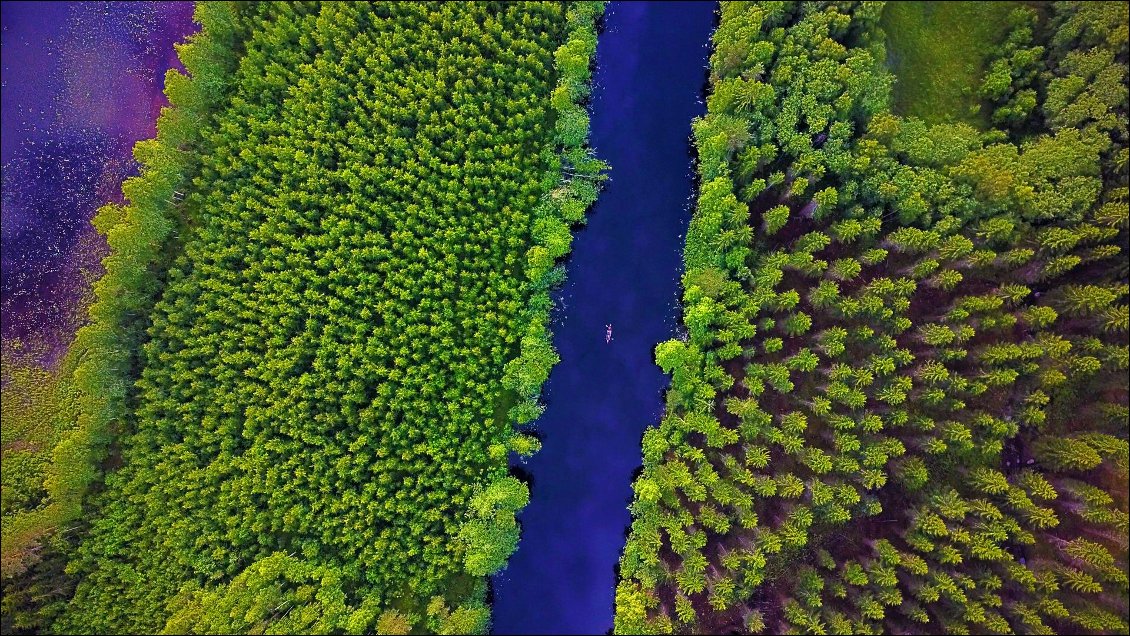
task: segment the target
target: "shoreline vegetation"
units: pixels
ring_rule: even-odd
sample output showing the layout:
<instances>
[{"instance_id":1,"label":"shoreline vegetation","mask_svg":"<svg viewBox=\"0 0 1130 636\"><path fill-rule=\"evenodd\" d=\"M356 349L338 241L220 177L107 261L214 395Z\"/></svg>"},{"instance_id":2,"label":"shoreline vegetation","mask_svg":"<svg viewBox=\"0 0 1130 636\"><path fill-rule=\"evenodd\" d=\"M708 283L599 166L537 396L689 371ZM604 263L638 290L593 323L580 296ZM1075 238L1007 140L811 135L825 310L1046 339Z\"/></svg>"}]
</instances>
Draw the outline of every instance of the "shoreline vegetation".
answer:
<instances>
[{"instance_id":1,"label":"shoreline vegetation","mask_svg":"<svg viewBox=\"0 0 1130 636\"><path fill-rule=\"evenodd\" d=\"M572 231L596 198L607 167L588 150L587 98L602 2L356 7L307 2L286 4L197 3L196 17L203 29L177 50L189 76L170 70L157 138L134 146L142 174L122 185L129 205L106 205L92 222L111 244L87 324L80 329L62 367L58 423L64 430L48 466L43 504L4 518L5 628L44 631L244 632L249 630L478 633L489 627L485 576L503 568L519 537L515 515L528 500L527 485L507 475L508 457L536 452L540 442L520 430L541 415L540 389L557 359L548 330L552 288L562 282ZM395 307L421 286L438 325ZM405 350L388 356L356 336L374 328ZM360 74L356 96L380 94L388 98L363 106L340 81ZM367 130L388 135L383 149L348 142ZM352 338L334 354L353 363L352 382L325 353ZM443 368L428 373L425 351L445 350ZM364 403L405 399L383 417ZM431 224L434 235L461 242L445 246L419 231ZM352 247L351 260L331 255L336 245ZM395 102L419 99L417 116ZM421 46L419 57L404 57L401 47ZM488 227L473 217L489 213L498 218ZM382 277L366 281L357 263ZM492 410L512 402L502 421ZM294 426L306 417L321 430ZM365 486L340 483L367 475ZM296 387L314 396L295 402Z\"/></svg>"},{"instance_id":2,"label":"shoreline vegetation","mask_svg":"<svg viewBox=\"0 0 1130 636\"><path fill-rule=\"evenodd\" d=\"M110 246L82 323L56 370L17 367L25 345L4 342L0 577L3 633L484 633L490 630L489 576L505 568L522 535L517 517L531 495L512 459L537 453L542 388L559 357L551 341L552 291L564 282L572 240L611 169L589 148L589 97L603 1L358 3L196 2L197 32L175 50L187 73L169 70L155 138L134 145L141 174L121 184L126 203L104 205L91 222ZM1130 246L1130 21L1123 2L1007 2L1003 3L721 2L712 43L705 115L692 122L696 205L685 237L681 337L656 345L655 361L670 378L662 421L645 431L615 592L614 633L1126 633L1130 626L1128 553Z\"/></svg>"},{"instance_id":3,"label":"shoreline vegetation","mask_svg":"<svg viewBox=\"0 0 1130 636\"><path fill-rule=\"evenodd\" d=\"M138 368L137 349L144 337L149 313L163 283L163 274L177 247L166 243L189 223L177 198L195 171L199 159L189 150L201 151L200 131L212 119L226 93L225 76L233 72L238 37L224 2L200 6L194 19L205 28L177 46L177 53L190 76L170 68L165 79L170 106L163 108L157 122L157 138L136 143L133 154L141 166L141 175L126 180L121 187L129 205L108 204L98 211L91 223L108 241L110 252L102 261L105 272L94 284L86 322L79 327L55 374L58 385L52 389L58 407L45 414L44 420L61 432L48 461L42 498L48 503L4 517L2 575L5 580L17 576L40 559L39 541L61 527L80 519L88 490L98 482L104 460L115 437L125 433L130 386Z\"/></svg>"},{"instance_id":4,"label":"shoreline vegetation","mask_svg":"<svg viewBox=\"0 0 1130 636\"><path fill-rule=\"evenodd\" d=\"M633 524L620 562L615 633L1031 633L1121 632L1127 629L1127 267L1127 17L1118 3L1053 3L1045 26L1031 7L1017 7L972 90L987 104L988 129L895 116L889 110L891 82L880 21L884 3L723 2L713 45L707 115L693 123L702 186L686 240L683 315L687 337L658 344L655 360L671 378L663 420L642 437L644 467L634 485Z\"/></svg>"}]
</instances>

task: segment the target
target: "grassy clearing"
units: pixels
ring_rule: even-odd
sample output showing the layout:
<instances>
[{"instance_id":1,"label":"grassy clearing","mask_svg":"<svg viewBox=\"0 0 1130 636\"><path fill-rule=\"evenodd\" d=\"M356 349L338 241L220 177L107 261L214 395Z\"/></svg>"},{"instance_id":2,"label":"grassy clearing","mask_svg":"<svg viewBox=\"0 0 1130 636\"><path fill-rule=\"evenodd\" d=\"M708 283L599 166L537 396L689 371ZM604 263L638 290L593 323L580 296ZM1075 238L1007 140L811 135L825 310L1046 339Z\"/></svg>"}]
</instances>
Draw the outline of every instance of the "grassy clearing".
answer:
<instances>
[{"instance_id":1,"label":"grassy clearing","mask_svg":"<svg viewBox=\"0 0 1130 636\"><path fill-rule=\"evenodd\" d=\"M986 128L988 121L980 106L977 89L984 71L986 58L1008 32L1007 16L1020 2L964 2L888 2L880 22L887 36L889 66L897 77L893 97L894 112L900 115L917 117L931 123L959 121Z\"/></svg>"},{"instance_id":2,"label":"grassy clearing","mask_svg":"<svg viewBox=\"0 0 1130 636\"><path fill-rule=\"evenodd\" d=\"M44 472L58 437L55 420L60 407L58 390L59 372L39 365L38 358L43 352L27 348L18 340L5 342L0 358L0 452L3 456L3 470L0 474L0 526L4 531L4 549L0 554L0 560L6 563L30 562L30 556L8 547L14 520L19 513L37 508L47 494L44 488Z\"/></svg>"}]
</instances>

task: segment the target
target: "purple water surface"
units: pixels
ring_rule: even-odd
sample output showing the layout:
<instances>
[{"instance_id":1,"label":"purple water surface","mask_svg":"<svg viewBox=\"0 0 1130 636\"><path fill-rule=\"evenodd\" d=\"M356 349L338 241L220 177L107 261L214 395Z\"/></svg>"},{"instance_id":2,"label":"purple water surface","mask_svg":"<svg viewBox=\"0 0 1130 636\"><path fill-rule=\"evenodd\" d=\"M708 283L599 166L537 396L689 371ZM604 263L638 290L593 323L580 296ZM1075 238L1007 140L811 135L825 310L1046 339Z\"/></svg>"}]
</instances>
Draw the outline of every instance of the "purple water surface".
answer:
<instances>
[{"instance_id":1,"label":"purple water surface","mask_svg":"<svg viewBox=\"0 0 1130 636\"><path fill-rule=\"evenodd\" d=\"M173 45L194 31L191 2L4 2L0 3L2 92L2 279L0 283L0 331L6 343L15 338L42 346L45 364L57 359L72 337L81 300L89 289L89 278L97 273L107 246L88 223L98 207L109 201L119 201L121 180L138 172L130 150L136 141L154 136L159 109L167 103L162 92L165 71L179 65Z\"/></svg>"}]
</instances>

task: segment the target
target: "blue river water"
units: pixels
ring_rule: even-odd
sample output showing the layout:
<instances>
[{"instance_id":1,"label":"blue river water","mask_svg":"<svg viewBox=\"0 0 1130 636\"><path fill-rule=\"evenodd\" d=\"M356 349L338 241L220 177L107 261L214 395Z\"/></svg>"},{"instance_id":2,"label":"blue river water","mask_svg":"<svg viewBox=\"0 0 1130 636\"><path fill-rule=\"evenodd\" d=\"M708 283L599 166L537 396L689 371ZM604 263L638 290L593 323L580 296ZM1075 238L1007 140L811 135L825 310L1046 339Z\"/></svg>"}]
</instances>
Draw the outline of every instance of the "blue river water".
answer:
<instances>
[{"instance_id":1,"label":"blue river water","mask_svg":"<svg viewBox=\"0 0 1130 636\"><path fill-rule=\"evenodd\" d=\"M520 515L523 538L507 569L494 578L494 634L604 633L612 628L615 569L625 538L633 472L642 464L640 441L645 428L659 419L666 380L652 359L654 345L675 335L683 238L689 221L693 179L689 151L690 121L705 111L702 100L715 2L612 2L605 13L605 29L599 39L591 113L592 143L599 157L611 164L611 179L574 242L566 286L560 295L553 333L562 362L554 368L543 394L548 406L537 425L544 447L522 467L533 479L531 503ZM614 328L612 342L604 342L608 323Z\"/></svg>"}]
</instances>

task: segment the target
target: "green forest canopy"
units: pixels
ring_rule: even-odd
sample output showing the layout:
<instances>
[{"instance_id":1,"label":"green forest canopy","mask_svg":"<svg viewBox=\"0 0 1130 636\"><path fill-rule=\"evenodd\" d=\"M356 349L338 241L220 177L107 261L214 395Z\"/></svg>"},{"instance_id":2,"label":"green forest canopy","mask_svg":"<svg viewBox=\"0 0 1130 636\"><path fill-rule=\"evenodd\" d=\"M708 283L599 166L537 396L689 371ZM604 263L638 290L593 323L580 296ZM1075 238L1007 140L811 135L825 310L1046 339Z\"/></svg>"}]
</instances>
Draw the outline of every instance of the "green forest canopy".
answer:
<instances>
[{"instance_id":1,"label":"green forest canopy","mask_svg":"<svg viewBox=\"0 0 1130 636\"><path fill-rule=\"evenodd\" d=\"M586 151L588 117L584 110L600 3L375 3L199 3L201 32L177 50L190 75L170 71L158 138L136 145L143 174L123 186L130 205L105 207L94 221L112 246L87 324L72 345L63 389L65 431L48 472L44 504L5 516L5 624L28 629L84 632L401 631L405 626L451 633L482 632L489 622L483 577L504 566L518 539L514 515L529 499L526 485L506 474L509 452L535 453L538 442L514 428L538 417L540 387L557 359L547 331L551 289L564 275L554 262L570 251L571 229L595 198L605 166ZM76 550L52 530L78 520L83 509L95 513ZM108 450L117 468L89 500Z\"/></svg>"},{"instance_id":2,"label":"green forest canopy","mask_svg":"<svg viewBox=\"0 0 1130 636\"><path fill-rule=\"evenodd\" d=\"M503 568L519 537L515 515L529 500L527 485L506 475L508 454L535 452L540 444L517 428L540 415L539 389L557 359L548 335L549 289L561 281L574 225L597 196L603 165L588 153L586 100L601 3L298 3L199 3L200 34L177 50L189 75L170 72L158 137L135 148L143 173L123 185L129 205L105 207L93 222L112 247L89 314L57 376L4 369L3 606L5 630L84 632L483 632L490 622L482 577ZM714 40L707 116L693 123L701 189L685 247L684 338L659 344L655 358L672 377L664 420L647 432L616 600L616 631L967 632L1124 632L1127 628L1127 185L1127 15L1120 3L989 4L725 2ZM30 443L14 465L7 449Z\"/></svg>"},{"instance_id":3,"label":"green forest canopy","mask_svg":"<svg viewBox=\"0 0 1130 636\"><path fill-rule=\"evenodd\" d=\"M1055 3L1045 24L1026 6L1009 13L1008 29L969 89L985 103L986 132L936 112L929 120L891 115L888 98L893 79L884 69L883 3L724 2L714 44L708 114L693 124L702 186L685 244L684 337L657 345L656 360L671 377L665 418L643 436L644 470L635 483L632 530L619 566L616 633L933 633L1115 633L1127 630L1127 256L1127 13L1120 3ZM922 100L902 112L952 108L913 90ZM939 46L958 46L940 23L929 36Z\"/></svg>"}]
</instances>

